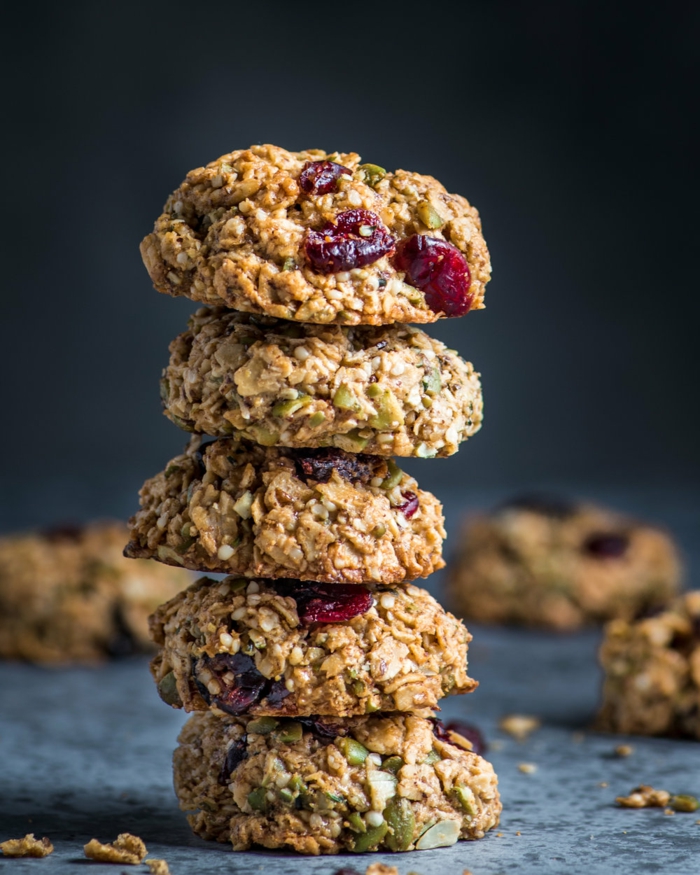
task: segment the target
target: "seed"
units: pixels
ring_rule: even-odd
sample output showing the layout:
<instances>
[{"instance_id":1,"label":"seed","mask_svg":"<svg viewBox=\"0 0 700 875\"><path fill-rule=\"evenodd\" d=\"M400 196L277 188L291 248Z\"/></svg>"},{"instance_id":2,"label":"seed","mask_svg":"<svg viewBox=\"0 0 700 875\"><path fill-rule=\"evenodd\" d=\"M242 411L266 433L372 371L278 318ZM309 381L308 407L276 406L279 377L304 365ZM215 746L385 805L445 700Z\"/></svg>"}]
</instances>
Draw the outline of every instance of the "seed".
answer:
<instances>
[{"instance_id":1,"label":"seed","mask_svg":"<svg viewBox=\"0 0 700 875\"><path fill-rule=\"evenodd\" d=\"M366 814L365 820L370 827L378 827L384 822L384 818L381 812L371 811Z\"/></svg>"},{"instance_id":2,"label":"seed","mask_svg":"<svg viewBox=\"0 0 700 875\"><path fill-rule=\"evenodd\" d=\"M303 652L302 648L297 645L295 645L289 655L288 660L291 665L298 665L301 661L303 657Z\"/></svg>"},{"instance_id":3,"label":"seed","mask_svg":"<svg viewBox=\"0 0 700 875\"><path fill-rule=\"evenodd\" d=\"M223 544L225 545L220 546L217 552L217 557L222 561L226 561L230 559L234 554L234 548L229 545Z\"/></svg>"},{"instance_id":4,"label":"seed","mask_svg":"<svg viewBox=\"0 0 700 875\"><path fill-rule=\"evenodd\" d=\"M233 644L234 639L231 635L225 632L222 632L219 637L220 643L225 649L229 649Z\"/></svg>"},{"instance_id":5,"label":"seed","mask_svg":"<svg viewBox=\"0 0 700 875\"><path fill-rule=\"evenodd\" d=\"M394 595L389 593L385 593L380 597L380 602L381 606L387 610L392 609L395 605L396 600Z\"/></svg>"},{"instance_id":6,"label":"seed","mask_svg":"<svg viewBox=\"0 0 700 875\"><path fill-rule=\"evenodd\" d=\"M309 358L310 354L308 350L303 346L297 346L294 350L294 356L300 361L305 361Z\"/></svg>"}]
</instances>

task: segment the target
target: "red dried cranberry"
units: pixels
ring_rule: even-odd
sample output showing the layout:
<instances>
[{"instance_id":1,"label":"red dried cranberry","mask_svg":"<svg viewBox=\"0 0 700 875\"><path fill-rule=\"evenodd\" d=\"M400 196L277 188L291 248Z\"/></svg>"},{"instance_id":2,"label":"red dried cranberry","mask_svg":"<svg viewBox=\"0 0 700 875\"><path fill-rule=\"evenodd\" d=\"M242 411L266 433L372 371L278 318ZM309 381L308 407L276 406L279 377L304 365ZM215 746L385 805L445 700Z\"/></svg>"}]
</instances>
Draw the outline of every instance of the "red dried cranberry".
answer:
<instances>
[{"instance_id":1,"label":"red dried cranberry","mask_svg":"<svg viewBox=\"0 0 700 875\"><path fill-rule=\"evenodd\" d=\"M471 281L469 266L463 254L454 246L441 239L422 235L414 235L398 244L394 263L397 269L405 273L405 282L423 291L428 305L433 312L440 313L450 317L462 316L468 312L475 296L469 293Z\"/></svg>"},{"instance_id":2,"label":"red dried cranberry","mask_svg":"<svg viewBox=\"0 0 700 875\"><path fill-rule=\"evenodd\" d=\"M232 773L241 762L247 758L247 737L243 735L243 738L234 742L228 750L225 759L218 777L218 783L224 786L228 784Z\"/></svg>"},{"instance_id":3,"label":"red dried cranberry","mask_svg":"<svg viewBox=\"0 0 700 875\"><path fill-rule=\"evenodd\" d=\"M329 193L337 190L337 182L341 175L352 175L352 171L344 166L325 160L320 161L306 162L303 167L299 179L299 183L301 190L308 194L320 195Z\"/></svg>"},{"instance_id":4,"label":"red dried cranberry","mask_svg":"<svg viewBox=\"0 0 700 875\"><path fill-rule=\"evenodd\" d=\"M361 453L350 453L334 448L308 449L292 451L298 478L307 484L310 479L320 483L326 483L330 480L334 469L344 479L354 483L368 484L371 480L378 476L384 478L387 472L386 460L380 457Z\"/></svg>"},{"instance_id":5,"label":"red dried cranberry","mask_svg":"<svg viewBox=\"0 0 700 875\"><path fill-rule=\"evenodd\" d=\"M328 742L336 738L347 734L347 730L343 727L337 724L327 723L318 718L297 718L298 722L305 728L311 732L317 740Z\"/></svg>"},{"instance_id":6,"label":"red dried cranberry","mask_svg":"<svg viewBox=\"0 0 700 875\"><path fill-rule=\"evenodd\" d=\"M274 709L281 707L283 700L287 698L291 693L286 687L284 679L271 683L270 691L266 697L266 705Z\"/></svg>"},{"instance_id":7,"label":"red dried cranberry","mask_svg":"<svg viewBox=\"0 0 700 875\"><path fill-rule=\"evenodd\" d=\"M606 533L605 532L591 534L584 543L583 548L586 553L595 558L605 559L622 557L626 551L629 545L629 537L625 534Z\"/></svg>"},{"instance_id":8,"label":"red dried cranberry","mask_svg":"<svg viewBox=\"0 0 700 875\"><path fill-rule=\"evenodd\" d=\"M419 500L416 494L409 491L400 493L405 500L399 505L397 505L397 510L401 511L406 519L410 519L415 514L419 507Z\"/></svg>"},{"instance_id":9,"label":"red dried cranberry","mask_svg":"<svg viewBox=\"0 0 700 875\"><path fill-rule=\"evenodd\" d=\"M316 272L326 274L346 271L373 263L383 256L393 253L396 241L375 213L365 210L350 210L340 213L336 218L336 223L328 222L319 231L310 229L306 232L305 247L306 256Z\"/></svg>"},{"instance_id":10,"label":"red dried cranberry","mask_svg":"<svg viewBox=\"0 0 700 875\"><path fill-rule=\"evenodd\" d=\"M372 595L364 586L352 584L329 584L304 582L296 592L290 593L297 603L297 612L302 623L306 625L313 623L330 623L345 622L369 610L373 603Z\"/></svg>"},{"instance_id":11,"label":"red dried cranberry","mask_svg":"<svg viewBox=\"0 0 700 875\"><path fill-rule=\"evenodd\" d=\"M211 659L205 656L195 665L195 681L200 692L205 701L234 716L241 716L254 704L263 698L268 681L257 669L254 661L251 657L239 652L235 655L219 654ZM214 674L225 691L217 696L211 696L206 686L197 679L198 669L204 667ZM232 683L225 682L222 677L230 671L235 677Z\"/></svg>"}]
</instances>

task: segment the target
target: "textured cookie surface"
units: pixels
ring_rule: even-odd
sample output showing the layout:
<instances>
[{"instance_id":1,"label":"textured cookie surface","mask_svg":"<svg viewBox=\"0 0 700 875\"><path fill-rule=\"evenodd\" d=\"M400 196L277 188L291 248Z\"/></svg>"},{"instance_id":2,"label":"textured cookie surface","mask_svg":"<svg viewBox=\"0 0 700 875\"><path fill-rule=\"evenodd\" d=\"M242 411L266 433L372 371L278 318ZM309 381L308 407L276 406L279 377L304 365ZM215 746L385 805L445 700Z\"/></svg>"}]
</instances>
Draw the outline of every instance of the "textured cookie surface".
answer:
<instances>
[{"instance_id":1,"label":"textured cookie surface","mask_svg":"<svg viewBox=\"0 0 700 875\"><path fill-rule=\"evenodd\" d=\"M598 722L600 730L630 734L680 736L700 739L700 592L693 591L680 598L668 609L633 621L615 620L607 625L599 656L604 673L603 700Z\"/></svg>"},{"instance_id":2,"label":"textured cookie surface","mask_svg":"<svg viewBox=\"0 0 700 875\"><path fill-rule=\"evenodd\" d=\"M152 638L163 648L152 664L152 671L165 702L189 711L210 709L234 715L323 715L350 716L381 711L404 711L436 707L443 695L471 692L477 684L467 675L467 645L471 637L460 621L444 611L429 593L410 584L390 588L373 585L317 584L292 580L267 581L229 578L219 582L204 578L159 608L151 619Z\"/></svg>"},{"instance_id":3,"label":"textured cookie surface","mask_svg":"<svg viewBox=\"0 0 700 875\"><path fill-rule=\"evenodd\" d=\"M501 807L493 766L471 751L469 742L458 735L440 729L430 720L415 715L339 718L332 722L226 718L209 713L195 715L184 725L174 757L175 788L182 809L191 813L188 818L193 831L204 838L232 843L236 851L256 845L313 854L353 851L428 849L454 844L458 839L477 839L498 824Z\"/></svg>"},{"instance_id":4,"label":"textured cookie surface","mask_svg":"<svg viewBox=\"0 0 700 875\"><path fill-rule=\"evenodd\" d=\"M154 229L141 244L142 257L157 291L210 304L302 322L353 324L426 323L483 306L484 287L490 276L490 262L478 213L462 196L450 194L434 178L400 170L389 174L374 165L361 165L358 154L327 154L318 150L293 153L269 144L233 152L189 173L180 187L170 196ZM415 275L397 255L407 240L415 243L414 234L439 248L435 254L425 253L420 275ZM469 279L456 309L452 273L437 276L453 255ZM310 179L307 163L331 161L337 177L326 184L303 184ZM348 218L354 230L349 238L336 232ZM314 247L324 256L324 266L313 261ZM424 286L430 275L436 280L432 288Z\"/></svg>"},{"instance_id":5,"label":"textured cookie surface","mask_svg":"<svg viewBox=\"0 0 700 875\"><path fill-rule=\"evenodd\" d=\"M662 531L598 507L539 496L517 499L488 516L477 517L468 522L460 551L453 561L448 582L449 604L458 614L477 621L572 629L618 617L630 617L651 606L666 604L678 590L681 572L678 556L672 540Z\"/></svg>"},{"instance_id":6,"label":"textured cookie surface","mask_svg":"<svg viewBox=\"0 0 700 875\"><path fill-rule=\"evenodd\" d=\"M419 489L415 481L383 457L344 453L340 450L286 450L264 447L239 438L222 438L200 448L200 438L193 437L186 453L173 459L162 473L146 482L141 491L141 509L130 521L132 539L127 548L127 556L156 559L188 568L259 577L283 577L344 583L380 582L391 584L426 576L443 566L440 549L445 535L441 505L434 496Z\"/></svg>"},{"instance_id":7,"label":"textured cookie surface","mask_svg":"<svg viewBox=\"0 0 700 875\"><path fill-rule=\"evenodd\" d=\"M191 583L191 575L179 569L160 567L155 563L129 561L121 555L129 534L124 524L104 524L66 528L39 533L6 536L0 539L0 657L50 663L92 661L152 649L148 634L148 615L161 603Z\"/></svg>"},{"instance_id":8,"label":"textured cookie surface","mask_svg":"<svg viewBox=\"0 0 700 875\"><path fill-rule=\"evenodd\" d=\"M170 363L163 375L161 390L166 414L177 424L190 431L216 436L231 434L234 428L250 438L289 447L317 447L331 444L350 452L421 457L448 456L457 451L460 442L475 433L481 426L483 406L479 379L471 364L423 332L409 326L355 327L304 325L218 309L201 309L190 320L190 329L172 342Z\"/></svg>"}]
</instances>

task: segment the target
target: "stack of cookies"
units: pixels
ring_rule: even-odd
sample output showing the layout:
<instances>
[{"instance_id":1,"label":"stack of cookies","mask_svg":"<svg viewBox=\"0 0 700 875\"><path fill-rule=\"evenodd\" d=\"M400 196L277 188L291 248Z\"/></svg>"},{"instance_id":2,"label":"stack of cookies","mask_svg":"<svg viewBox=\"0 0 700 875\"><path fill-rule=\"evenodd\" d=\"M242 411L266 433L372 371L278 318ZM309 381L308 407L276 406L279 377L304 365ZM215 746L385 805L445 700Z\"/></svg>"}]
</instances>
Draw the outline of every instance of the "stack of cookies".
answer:
<instances>
[{"instance_id":1,"label":"stack of cookies","mask_svg":"<svg viewBox=\"0 0 700 875\"><path fill-rule=\"evenodd\" d=\"M166 415L193 436L185 451L145 484L125 554L229 576L199 581L159 608L151 619L152 636L161 649L151 666L163 700L196 713L184 727L174 759L176 792L196 834L246 848L257 845L312 854L433 848L481 837L498 822L500 806L495 773L467 738L433 718L442 696L470 692L477 685L467 674L468 631L426 592L410 583L442 567L443 518L441 504L398 466L392 456L448 457L481 425L482 403L478 373L454 352L407 323L425 323L480 307L491 268L476 209L429 177L360 163L358 154L293 153L268 145L231 153L189 174L142 245L143 259L157 290L208 304L191 318L188 330L173 341L161 388Z\"/></svg>"}]
</instances>

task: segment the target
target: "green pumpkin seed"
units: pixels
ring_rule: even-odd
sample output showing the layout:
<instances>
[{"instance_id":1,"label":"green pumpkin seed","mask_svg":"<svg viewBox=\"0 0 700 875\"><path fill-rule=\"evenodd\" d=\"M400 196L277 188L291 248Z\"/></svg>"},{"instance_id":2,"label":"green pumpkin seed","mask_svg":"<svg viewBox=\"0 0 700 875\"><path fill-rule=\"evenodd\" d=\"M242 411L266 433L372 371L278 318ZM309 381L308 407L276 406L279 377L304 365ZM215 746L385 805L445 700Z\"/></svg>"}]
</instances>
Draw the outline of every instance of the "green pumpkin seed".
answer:
<instances>
[{"instance_id":1,"label":"green pumpkin seed","mask_svg":"<svg viewBox=\"0 0 700 875\"><path fill-rule=\"evenodd\" d=\"M272 717L266 716L261 716L249 722L247 728L247 732L252 734L267 735L276 729L279 724L279 721Z\"/></svg>"},{"instance_id":2,"label":"green pumpkin seed","mask_svg":"<svg viewBox=\"0 0 700 875\"><path fill-rule=\"evenodd\" d=\"M695 796L684 794L673 796L670 801L670 806L674 811L683 812L695 812L700 806L700 802Z\"/></svg>"},{"instance_id":3,"label":"green pumpkin seed","mask_svg":"<svg viewBox=\"0 0 700 875\"><path fill-rule=\"evenodd\" d=\"M375 187L386 175L386 170L382 167L376 164L366 163L367 164L360 165L358 169L361 180L371 187Z\"/></svg>"},{"instance_id":4,"label":"green pumpkin seed","mask_svg":"<svg viewBox=\"0 0 700 875\"><path fill-rule=\"evenodd\" d=\"M347 819L349 828L352 831L358 833L365 833L367 830L367 826L360 813L355 811L350 814Z\"/></svg>"},{"instance_id":5,"label":"green pumpkin seed","mask_svg":"<svg viewBox=\"0 0 700 875\"><path fill-rule=\"evenodd\" d=\"M465 812L472 816L477 815L477 810L475 797L473 792L468 786L457 785L454 789L454 794L458 802Z\"/></svg>"},{"instance_id":6,"label":"green pumpkin seed","mask_svg":"<svg viewBox=\"0 0 700 875\"><path fill-rule=\"evenodd\" d=\"M456 843L459 837L460 827L460 822L453 820L443 820L428 829L421 837L415 846L419 850L426 850L441 847L445 847L450 846Z\"/></svg>"},{"instance_id":7,"label":"green pumpkin seed","mask_svg":"<svg viewBox=\"0 0 700 875\"><path fill-rule=\"evenodd\" d=\"M276 734L277 741L287 744L292 744L300 741L303 734L303 727L299 722L293 721L282 723L282 725Z\"/></svg>"},{"instance_id":8,"label":"green pumpkin seed","mask_svg":"<svg viewBox=\"0 0 700 875\"><path fill-rule=\"evenodd\" d=\"M390 458L387 463L389 474L381 484L383 489L388 490L392 489L400 483L404 473L396 464L393 459Z\"/></svg>"},{"instance_id":9,"label":"green pumpkin seed","mask_svg":"<svg viewBox=\"0 0 700 875\"><path fill-rule=\"evenodd\" d=\"M169 671L159 682L157 688L158 693L163 702L173 707L182 708L182 702L177 689L176 679L173 671Z\"/></svg>"},{"instance_id":10,"label":"green pumpkin seed","mask_svg":"<svg viewBox=\"0 0 700 875\"><path fill-rule=\"evenodd\" d=\"M415 817L409 799L394 797L388 803L384 811L384 816L389 828L385 841L386 846L393 851L405 851L412 845L415 828Z\"/></svg>"},{"instance_id":11,"label":"green pumpkin seed","mask_svg":"<svg viewBox=\"0 0 700 875\"><path fill-rule=\"evenodd\" d=\"M388 825L385 821L380 826L368 829L365 833L360 835L356 838L353 846L351 850L356 853L362 853L371 850L376 849L384 838L388 831Z\"/></svg>"},{"instance_id":12,"label":"green pumpkin seed","mask_svg":"<svg viewBox=\"0 0 700 875\"><path fill-rule=\"evenodd\" d=\"M393 756L386 759L382 764L382 770L387 771L395 775L397 774L404 764L403 759L399 756Z\"/></svg>"},{"instance_id":13,"label":"green pumpkin seed","mask_svg":"<svg viewBox=\"0 0 700 875\"><path fill-rule=\"evenodd\" d=\"M325 413L321 411L318 411L309 417L308 424L310 428L316 428L322 424L326 419Z\"/></svg>"},{"instance_id":14,"label":"green pumpkin seed","mask_svg":"<svg viewBox=\"0 0 700 875\"><path fill-rule=\"evenodd\" d=\"M436 396L441 390L442 386L440 369L436 367L431 369L430 371L425 372L423 380L423 387L425 392L429 395Z\"/></svg>"},{"instance_id":15,"label":"green pumpkin seed","mask_svg":"<svg viewBox=\"0 0 700 875\"><path fill-rule=\"evenodd\" d=\"M340 409L354 411L356 412L361 410L361 406L357 398L346 384L342 383L335 392L332 400L334 406Z\"/></svg>"},{"instance_id":16,"label":"green pumpkin seed","mask_svg":"<svg viewBox=\"0 0 700 875\"><path fill-rule=\"evenodd\" d=\"M263 812L267 810L267 790L263 787L257 787L248 794L247 799L248 803L253 810Z\"/></svg>"},{"instance_id":17,"label":"green pumpkin seed","mask_svg":"<svg viewBox=\"0 0 700 875\"><path fill-rule=\"evenodd\" d=\"M294 399L286 400L275 404L272 409L272 415L276 417L287 418L291 417L297 411L311 403L313 399L308 395L301 395Z\"/></svg>"},{"instance_id":18,"label":"green pumpkin seed","mask_svg":"<svg viewBox=\"0 0 700 875\"><path fill-rule=\"evenodd\" d=\"M361 743L350 737L346 736L336 740L336 745L351 766L358 766L365 762L369 752Z\"/></svg>"},{"instance_id":19,"label":"green pumpkin seed","mask_svg":"<svg viewBox=\"0 0 700 875\"><path fill-rule=\"evenodd\" d=\"M435 208L427 201L421 201L416 208L416 213L423 224L430 229L437 229L443 226L445 222Z\"/></svg>"}]
</instances>

